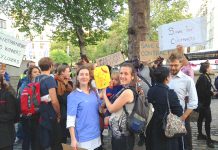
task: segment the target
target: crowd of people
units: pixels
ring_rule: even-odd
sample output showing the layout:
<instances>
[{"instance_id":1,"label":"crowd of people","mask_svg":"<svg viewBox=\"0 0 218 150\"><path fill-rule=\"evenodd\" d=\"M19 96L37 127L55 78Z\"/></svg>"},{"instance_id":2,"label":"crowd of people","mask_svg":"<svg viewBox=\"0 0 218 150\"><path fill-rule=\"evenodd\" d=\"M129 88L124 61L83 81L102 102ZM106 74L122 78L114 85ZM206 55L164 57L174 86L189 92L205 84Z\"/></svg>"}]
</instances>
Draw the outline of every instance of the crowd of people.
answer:
<instances>
[{"instance_id":1,"label":"crowd of people","mask_svg":"<svg viewBox=\"0 0 218 150\"><path fill-rule=\"evenodd\" d=\"M27 63L27 68L20 77L17 88L17 93L10 84L10 77L6 70L6 65L0 62L0 150L12 150L15 143L22 139L22 150L44 150L49 148L52 150L62 150L62 143L67 143L68 137L73 150L77 150L77 146L83 148L90 150L103 150L103 133L105 129L110 130L112 150L133 150L135 143L135 134L130 131L127 127L127 115L124 110L124 106L129 115L132 112L137 95L136 90L146 96L149 103L153 104L154 112L145 132L139 135L140 139L138 145L145 144L147 150L192 150L192 137L189 117L192 111L199 111L199 117L197 122L198 134L198 140L206 140L208 147L214 148L215 141L211 139L210 126L212 119L210 106L211 102L211 97L217 95L217 92L213 91L213 84L209 75L211 72L211 67L208 61L201 64L200 71L201 74L195 85L194 78L194 73L186 56L180 50L178 46L178 52L171 54L168 60L168 66L163 66L159 61L152 67L142 64L137 58L121 64L119 70L109 67L111 75L111 81L109 87L100 90L96 88L93 72L96 65L89 62L86 56L75 66L76 74L72 78L71 67L67 64L54 64L51 58L47 57L41 58L38 63L38 67L31 61ZM34 114L20 114L19 108L22 95L26 87L35 82L40 82L40 103L39 107ZM164 131L162 127L163 119L169 111L167 100L173 114L177 115L184 123L188 133L184 136L168 138L164 135ZM205 120L205 124L206 136L202 132L202 124ZM17 129L15 133L15 122L17 125Z\"/></svg>"}]
</instances>

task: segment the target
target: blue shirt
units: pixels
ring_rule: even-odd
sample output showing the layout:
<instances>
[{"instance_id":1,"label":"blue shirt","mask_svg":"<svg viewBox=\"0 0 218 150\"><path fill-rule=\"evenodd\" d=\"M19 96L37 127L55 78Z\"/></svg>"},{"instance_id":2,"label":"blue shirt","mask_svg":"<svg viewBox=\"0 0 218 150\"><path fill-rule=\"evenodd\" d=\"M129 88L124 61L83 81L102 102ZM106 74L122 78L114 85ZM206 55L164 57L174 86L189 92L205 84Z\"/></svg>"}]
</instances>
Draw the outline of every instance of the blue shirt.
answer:
<instances>
[{"instance_id":1,"label":"blue shirt","mask_svg":"<svg viewBox=\"0 0 218 150\"><path fill-rule=\"evenodd\" d=\"M45 95L48 95L49 94L49 90L52 88L56 88L57 87L56 82L54 78L50 76L42 74L42 75L37 76L35 80L36 81L37 81L41 80L40 85L40 95L41 97ZM42 79L42 78L46 76L46 78Z\"/></svg>"},{"instance_id":2,"label":"blue shirt","mask_svg":"<svg viewBox=\"0 0 218 150\"><path fill-rule=\"evenodd\" d=\"M106 95L107 95L109 100L110 100L111 103L115 102L111 100L113 99L111 99L112 97L113 96L117 94L123 87L122 85L118 85L111 88L109 86L106 90Z\"/></svg>"},{"instance_id":3,"label":"blue shirt","mask_svg":"<svg viewBox=\"0 0 218 150\"><path fill-rule=\"evenodd\" d=\"M85 93L79 89L77 89L67 96L67 116L76 116L75 127L75 135L78 142L84 142L89 141L96 138L100 136L100 132L99 115L98 108L99 110L99 104L100 100L96 92L92 91L88 94Z\"/></svg>"}]
</instances>

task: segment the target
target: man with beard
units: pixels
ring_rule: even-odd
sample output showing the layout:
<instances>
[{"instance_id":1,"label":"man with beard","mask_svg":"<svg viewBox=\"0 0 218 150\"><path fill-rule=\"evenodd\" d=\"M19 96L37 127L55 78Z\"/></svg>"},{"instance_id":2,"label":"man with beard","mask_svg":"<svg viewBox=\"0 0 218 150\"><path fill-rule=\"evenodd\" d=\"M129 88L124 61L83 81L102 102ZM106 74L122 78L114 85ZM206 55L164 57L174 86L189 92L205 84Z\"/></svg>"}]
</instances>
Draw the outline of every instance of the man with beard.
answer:
<instances>
[{"instance_id":1,"label":"man with beard","mask_svg":"<svg viewBox=\"0 0 218 150\"><path fill-rule=\"evenodd\" d=\"M169 87L175 91L180 101L180 103L183 108L184 113L183 114L181 117L182 122L183 121L186 121L186 118L190 115L193 110L197 108L198 102L197 92L196 91L195 84L192 78L188 76L181 71L182 66L182 62L184 58L183 55L182 55L178 53L172 53L170 57L169 58L169 62L170 70L172 77L172 79L169 84ZM184 142L183 137L182 137L179 142L180 144L180 148L181 150L185 150L186 146L185 147ZM187 104L187 109L185 109L185 97L187 96L189 97L189 101Z\"/></svg>"}]
</instances>

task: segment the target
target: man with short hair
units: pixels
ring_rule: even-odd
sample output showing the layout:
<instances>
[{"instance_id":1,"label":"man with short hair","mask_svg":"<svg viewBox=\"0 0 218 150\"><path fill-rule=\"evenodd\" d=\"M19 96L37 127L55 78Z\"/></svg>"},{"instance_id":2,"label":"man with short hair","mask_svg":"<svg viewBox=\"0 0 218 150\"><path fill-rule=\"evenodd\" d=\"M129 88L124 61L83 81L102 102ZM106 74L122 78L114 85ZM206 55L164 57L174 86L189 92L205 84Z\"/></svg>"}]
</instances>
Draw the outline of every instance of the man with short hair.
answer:
<instances>
[{"instance_id":1,"label":"man with short hair","mask_svg":"<svg viewBox=\"0 0 218 150\"><path fill-rule=\"evenodd\" d=\"M169 64L172 77L172 79L169 84L169 87L175 91L180 101L180 103L183 108L184 113L183 114L181 117L181 121L185 121L188 116L190 115L193 110L197 108L198 104L198 99L194 81L193 80L193 79L185 74L181 71L182 65L183 57L184 56L179 53L172 53L170 57L169 58ZM184 144L183 138L182 136L180 143L180 149L183 150L185 149ZM185 109L185 97L188 96L189 98L189 100L187 104L187 109Z\"/></svg>"},{"instance_id":2,"label":"man with short hair","mask_svg":"<svg viewBox=\"0 0 218 150\"><path fill-rule=\"evenodd\" d=\"M186 54L184 54L184 47L181 45L177 45L177 52L183 56L182 62L182 66L181 71L185 74L189 76L194 80L194 72L192 68L192 64L190 63ZM188 117L185 122L185 126L187 130L187 134L184 137L184 141L186 148L186 149L191 150L192 150L192 138L191 129L190 122L190 118ZM186 103L185 105L185 109L187 109L187 104L189 100L188 95L185 99Z\"/></svg>"}]
</instances>

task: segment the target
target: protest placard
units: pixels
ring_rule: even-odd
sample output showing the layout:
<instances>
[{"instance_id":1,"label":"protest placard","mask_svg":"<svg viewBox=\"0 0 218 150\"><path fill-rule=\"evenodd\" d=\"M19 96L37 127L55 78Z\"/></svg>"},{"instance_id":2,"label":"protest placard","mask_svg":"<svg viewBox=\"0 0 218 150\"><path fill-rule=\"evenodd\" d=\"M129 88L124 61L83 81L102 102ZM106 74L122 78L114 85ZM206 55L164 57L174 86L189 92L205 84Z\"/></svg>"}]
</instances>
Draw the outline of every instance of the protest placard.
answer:
<instances>
[{"instance_id":1,"label":"protest placard","mask_svg":"<svg viewBox=\"0 0 218 150\"><path fill-rule=\"evenodd\" d=\"M5 34L1 32L0 33L0 62L14 66L19 67L20 67L25 51L25 46L26 46L25 42L19 40L11 36Z\"/></svg>"},{"instance_id":2,"label":"protest placard","mask_svg":"<svg viewBox=\"0 0 218 150\"><path fill-rule=\"evenodd\" d=\"M205 17L198 17L200 18L189 19L166 24L159 26L158 30L159 40L160 51L175 49L177 45L182 45L186 47L197 45L204 45L206 42L206 21Z\"/></svg>"},{"instance_id":3,"label":"protest placard","mask_svg":"<svg viewBox=\"0 0 218 150\"><path fill-rule=\"evenodd\" d=\"M113 66L121 64L123 61L124 63L124 59L122 54L120 53L122 52L118 52L113 54L97 59L96 60L96 61L98 65L98 66L107 65Z\"/></svg>"},{"instance_id":4,"label":"protest placard","mask_svg":"<svg viewBox=\"0 0 218 150\"><path fill-rule=\"evenodd\" d=\"M159 56L164 57L162 58L168 59L168 58L170 55L174 50L166 51L160 51L159 49L159 45L158 41L141 41L140 44L140 61L149 62L153 61L154 60Z\"/></svg>"}]
</instances>

